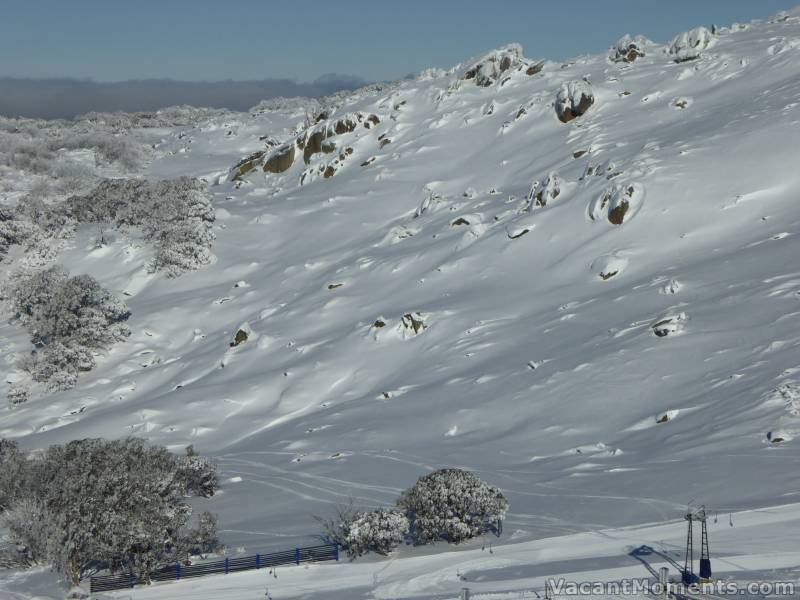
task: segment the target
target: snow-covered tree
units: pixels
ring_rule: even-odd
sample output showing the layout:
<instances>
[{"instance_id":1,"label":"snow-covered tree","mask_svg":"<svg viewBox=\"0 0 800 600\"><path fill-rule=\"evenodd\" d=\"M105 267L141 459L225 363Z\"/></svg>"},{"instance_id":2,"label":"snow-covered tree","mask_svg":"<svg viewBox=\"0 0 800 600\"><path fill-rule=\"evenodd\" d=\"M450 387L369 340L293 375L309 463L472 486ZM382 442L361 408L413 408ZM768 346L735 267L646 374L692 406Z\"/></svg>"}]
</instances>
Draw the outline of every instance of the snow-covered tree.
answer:
<instances>
[{"instance_id":1,"label":"snow-covered tree","mask_svg":"<svg viewBox=\"0 0 800 600\"><path fill-rule=\"evenodd\" d=\"M385 555L389 553L404 541L409 531L409 521L405 514L397 510L378 509L373 511L357 513L348 525L343 547L352 556L358 556L371 551Z\"/></svg>"},{"instance_id":2,"label":"snow-covered tree","mask_svg":"<svg viewBox=\"0 0 800 600\"><path fill-rule=\"evenodd\" d=\"M184 487L194 495L205 497L212 497L218 488L217 468L216 464L212 459L197 454L192 445L186 448L187 454L179 459L178 464L180 478Z\"/></svg>"},{"instance_id":3,"label":"snow-covered tree","mask_svg":"<svg viewBox=\"0 0 800 600\"><path fill-rule=\"evenodd\" d=\"M162 447L146 445L142 439L129 438L122 440L85 439L50 448L42 455L24 461L24 487L3 518L13 540L32 562L49 562L74 585L87 572L99 565L107 566L113 571L125 570L144 580L160 565L184 559L192 548L212 548L216 543L216 520L212 515L202 514L195 529L188 528L191 509L184 499L190 493L182 473L180 460Z\"/></svg>"},{"instance_id":4,"label":"snow-covered tree","mask_svg":"<svg viewBox=\"0 0 800 600\"><path fill-rule=\"evenodd\" d=\"M500 490L487 484L471 472L459 469L448 468L438 470L420 478L415 485L403 494L397 504L405 510L411 522L411 536L415 543L421 544L444 540L456 543L475 537L489 531L496 531L508 508L508 502Z\"/></svg>"},{"instance_id":5,"label":"snow-covered tree","mask_svg":"<svg viewBox=\"0 0 800 600\"><path fill-rule=\"evenodd\" d=\"M25 486L25 471L24 458L15 441L0 438L0 513L8 509L11 504L20 498L21 491Z\"/></svg>"}]
</instances>

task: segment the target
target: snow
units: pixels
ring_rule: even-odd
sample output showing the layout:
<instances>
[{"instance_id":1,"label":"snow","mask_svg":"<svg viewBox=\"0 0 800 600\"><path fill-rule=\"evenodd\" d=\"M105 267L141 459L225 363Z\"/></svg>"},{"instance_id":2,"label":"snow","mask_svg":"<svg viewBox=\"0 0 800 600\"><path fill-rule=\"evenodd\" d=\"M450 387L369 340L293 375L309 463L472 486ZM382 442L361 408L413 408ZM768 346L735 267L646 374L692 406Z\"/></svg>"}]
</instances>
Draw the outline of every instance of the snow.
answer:
<instances>
[{"instance_id":1,"label":"snow","mask_svg":"<svg viewBox=\"0 0 800 600\"><path fill-rule=\"evenodd\" d=\"M393 87L351 95L331 116L377 114L381 123L331 137L337 152L316 154L281 173L251 172L238 182L227 181L232 166L265 145L260 136L291 143L305 119L305 107L211 116L193 125L130 133L156 150L145 175L154 179L190 175L209 181L217 216L213 264L175 279L146 272L150 251L119 235L101 252L87 252L93 232L81 229L57 257L72 273L88 272L130 306L132 336L105 355L74 389L0 410L0 434L33 449L81 437L137 435L179 451L188 444L220 461L222 492L202 506L219 514L223 542L248 554L314 543L315 515L328 516L351 497L364 509L390 505L423 474L443 466L469 469L502 490L511 503L503 537L493 541L493 555L472 546L401 549L396 558L283 570L270 586L285 596L456 598L464 572L472 589L496 592L542 587L545 574L611 578L647 573L628 553L642 544L678 551L684 535L681 517L690 499L734 517L735 528L720 520L710 532L718 570L750 579L775 567L796 580L800 556L791 544L800 517L797 401L772 392L796 388L800 373L800 224L797 149L800 144L800 17L720 29L696 61L676 63L662 46L629 63L610 63L606 53L545 65L536 75L511 67L495 85L483 87L461 79L464 69L433 70ZM137 598L242 598L263 595L265 571L135 590ZM590 81L595 105L570 123L560 123L553 106L560 88ZM29 338L4 315L0 328L6 376L0 384L5 397L15 357L29 351ZM528 211L531 182L543 180L558 173L559 198ZM28 575L0 573L0 586L27 597L37 593ZM353 150L327 179L320 172L348 146ZM229 343L245 322L253 335L233 349ZM3 277L21 258L12 254L0 267ZM619 220L610 215L625 200L630 206ZM321 174L299 185L306 168ZM426 327L409 325L419 312Z\"/></svg>"}]
</instances>

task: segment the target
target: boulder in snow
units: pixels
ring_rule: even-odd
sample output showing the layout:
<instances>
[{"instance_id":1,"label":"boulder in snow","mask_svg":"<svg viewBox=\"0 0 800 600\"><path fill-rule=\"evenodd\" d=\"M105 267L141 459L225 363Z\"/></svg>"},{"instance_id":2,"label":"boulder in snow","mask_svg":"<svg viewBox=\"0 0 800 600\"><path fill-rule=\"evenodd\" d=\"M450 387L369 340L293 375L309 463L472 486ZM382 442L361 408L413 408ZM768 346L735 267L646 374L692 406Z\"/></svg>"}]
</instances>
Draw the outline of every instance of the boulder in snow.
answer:
<instances>
[{"instance_id":1,"label":"boulder in snow","mask_svg":"<svg viewBox=\"0 0 800 600\"><path fill-rule=\"evenodd\" d=\"M651 326L653 333L658 337L664 337L677 334L683 331L685 322L688 320L687 314L682 312L666 315L658 319Z\"/></svg>"},{"instance_id":2,"label":"boulder in snow","mask_svg":"<svg viewBox=\"0 0 800 600\"><path fill-rule=\"evenodd\" d=\"M234 336L233 340L230 343L230 347L235 347L240 345L247 341L251 335L252 331L248 323L243 323L239 328Z\"/></svg>"},{"instance_id":3,"label":"boulder in snow","mask_svg":"<svg viewBox=\"0 0 800 600\"><path fill-rule=\"evenodd\" d=\"M583 115L593 105L595 100L591 84L585 80L575 80L569 82L563 83L556 97L555 108L559 120L565 123Z\"/></svg>"},{"instance_id":4,"label":"boulder in snow","mask_svg":"<svg viewBox=\"0 0 800 600\"><path fill-rule=\"evenodd\" d=\"M545 178L544 182L535 181L533 184L529 193L530 206L543 207L555 199L561 194L561 181L557 173L552 172Z\"/></svg>"},{"instance_id":5,"label":"boulder in snow","mask_svg":"<svg viewBox=\"0 0 800 600\"><path fill-rule=\"evenodd\" d=\"M614 254L610 254L597 258L591 265L591 271L599 278L604 281L608 280L622 273L628 264L628 259Z\"/></svg>"},{"instance_id":6,"label":"boulder in snow","mask_svg":"<svg viewBox=\"0 0 800 600\"><path fill-rule=\"evenodd\" d=\"M704 27L698 27L690 31L681 33L674 38L669 48L669 54L674 57L675 62L683 62L696 59L700 57L702 52L712 44L714 37L711 31Z\"/></svg>"},{"instance_id":7,"label":"boulder in snow","mask_svg":"<svg viewBox=\"0 0 800 600\"><path fill-rule=\"evenodd\" d=\"M627 34L617 41L612 51L611 60L614 62L620 62L631 63L640 58L646 56L645 47L647 43L647 39L641 36L632 37Z\"/></svg>"},{"instance_id":8,"label":"boulder in snow","mask_svg":"<svg viewBox=\"0 0 800 600\"><path fill-rule=\"evenodd\" d=\"M630 183L622 185L617 185L608 189L590 205L589 215L592 220L598 220L604 217L613 225L621 225L629 220L639 209L643 202L645 194L644 187L638 183Z\"/></svg>"},{"instance_id":9,"label":"boulder in snow","mask_svg":"<svg viewBox=\"0 0 800 600\"><path fill-rule=\"evenodd\" d=\"M406 313L401 320L401 326L405 331L409 332L413 331L414 334L419 334L427 328L427 324L425 323L423 315L418 312L413 313Z\"/></svg>"}]
</instances>

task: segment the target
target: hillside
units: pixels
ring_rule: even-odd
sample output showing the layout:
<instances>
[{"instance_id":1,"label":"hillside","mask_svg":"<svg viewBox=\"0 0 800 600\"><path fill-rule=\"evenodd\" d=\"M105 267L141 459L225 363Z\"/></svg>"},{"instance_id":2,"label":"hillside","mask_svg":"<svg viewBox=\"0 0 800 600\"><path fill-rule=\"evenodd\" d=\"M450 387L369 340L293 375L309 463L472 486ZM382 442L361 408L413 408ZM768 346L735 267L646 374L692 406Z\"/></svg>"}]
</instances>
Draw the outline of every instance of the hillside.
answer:
<instances>
[{"instance_id":1,"label":"hillside","mask_svg":"<svg viewBox=\"0 0 800 600\"><path fill-rule=\"evenodd\" d=\"M212 264L175 278L146 271L152 249L124 234L97 248L95 227L83 226L59 245L57 260L75 273L89 273L127 302L131 337L115 346L74 388L0 409L0 434L33 449L85 436L141 436L179 451L188 444L219 459L224 487L208 506L220 515L224 541L234 549L284 548L307 542L317 531L312 515L326 515L350 497L365 507L389 504L421 475L438 466L463 466L504 490L512 505L504 536L524 540L677 519L691 499L725 513L795 503L800 490L800 293L800 172L796 169L800 135L800 11L766 21L718 29L697 59L679 62L661 45L638 39L636 60L613 62L608 52L559 62L524 56L515 44L444 71L430 70L411 80L339 97L320 118L305 105L205 116L190 125L130 129L128 135L150 149L144 170L134 174L156 179L187 175L208 181L216 216ZM5 397L16 358L30 351L29 337L4 307L0 336L9 377L0 386ZM557 116L558 92L569 83L574 112L589 89L594 102L566 124ZM4 277L26 259L17 253L0 265ZM247 174L235 167L259 150ZM248 339L231 346L240 328Z\"/></svg>"}]
</instances>

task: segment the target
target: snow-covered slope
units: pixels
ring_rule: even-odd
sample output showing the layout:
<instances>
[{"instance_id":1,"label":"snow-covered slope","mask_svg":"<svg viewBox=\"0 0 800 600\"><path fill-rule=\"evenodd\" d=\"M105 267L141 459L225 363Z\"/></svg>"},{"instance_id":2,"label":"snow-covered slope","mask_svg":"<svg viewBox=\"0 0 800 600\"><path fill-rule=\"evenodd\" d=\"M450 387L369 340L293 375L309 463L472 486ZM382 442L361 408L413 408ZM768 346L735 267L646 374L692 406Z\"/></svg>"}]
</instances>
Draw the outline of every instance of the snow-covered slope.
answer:
<instances>
[{"instance_id":1,"label":"snow-covered slope","mask_svg":"<svg viewBox=\"0 0 800 600\"><path fill-rule=\"evenodd\" d=\"M512 504L505 534L525 539L677 518L690 498L724 512L798 502L800 409L800 71L800 13L785 18L721 29L698 60L678 63L655 43L633 62L612 63L606 53L559 63L525 60L495 73L488 67L464 80L472 62L445 72L432 71L390 89L353 95L314 128L321 129L350 114L357 127L323 140L336 146L303 160L301 147L290 169L277 174L255 170L229 182L230 168L264 145L261 135L289 145L304 135L302 110L214 117L190 127L132 133L156 148L148 177L199 176L211 182L218 223L214 265L173 280L145 272L148 251L121 236L109 246L93 250L91 230L81 231L58 258L74 272L88 272L124 298L132 311L130 340L117 346L73 389L0 412L0 434L31 448L85 436L141 436L177 449L189 444L219 458L225 486L209 507L219 513L226 543L251 550L294 546L316 533L314 516L351 497L364 506L387 504L426 471L444 465L468 468L503 489ZM595 102L582 116L563 124L553 108L562 83L589 81ZM5 360L28 350L26 334L5 321L0 329ZM229 346L240 327L250 332L246 343Z\"/></svg>"}]
</instances>

